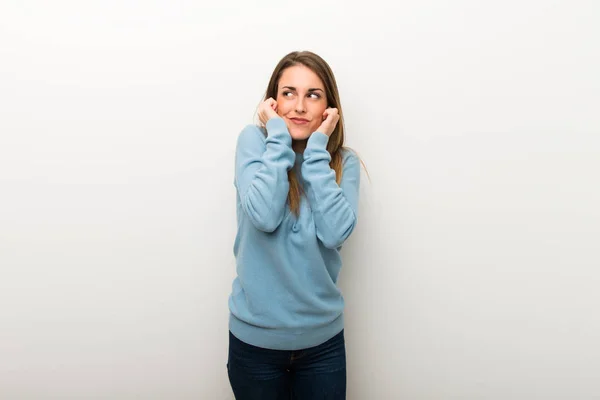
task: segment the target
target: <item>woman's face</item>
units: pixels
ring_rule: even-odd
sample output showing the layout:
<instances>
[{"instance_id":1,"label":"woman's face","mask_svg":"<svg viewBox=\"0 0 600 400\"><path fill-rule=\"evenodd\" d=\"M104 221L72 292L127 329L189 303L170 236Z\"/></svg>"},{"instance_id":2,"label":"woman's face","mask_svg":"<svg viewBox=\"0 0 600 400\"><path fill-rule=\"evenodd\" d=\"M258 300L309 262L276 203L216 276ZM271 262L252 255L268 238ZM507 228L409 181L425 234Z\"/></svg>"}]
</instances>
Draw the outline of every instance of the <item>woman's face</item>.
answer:
<instances>
[{"instance_id":1,"label":"woman's face","mask_svg":"<svg viewBox=\"0 0 600 400\"><path fill-rule=\"evenodd\" d=\"M323 83L319 77L312 70L305 66L301 65L295 65L284 70L278 83L277 104L277 112L285 121L291 136L295 140L303 140L308 138L311 134L317 130L323 121L323 114L327 107L327 101Z\"/></svg>"}]
</instances>

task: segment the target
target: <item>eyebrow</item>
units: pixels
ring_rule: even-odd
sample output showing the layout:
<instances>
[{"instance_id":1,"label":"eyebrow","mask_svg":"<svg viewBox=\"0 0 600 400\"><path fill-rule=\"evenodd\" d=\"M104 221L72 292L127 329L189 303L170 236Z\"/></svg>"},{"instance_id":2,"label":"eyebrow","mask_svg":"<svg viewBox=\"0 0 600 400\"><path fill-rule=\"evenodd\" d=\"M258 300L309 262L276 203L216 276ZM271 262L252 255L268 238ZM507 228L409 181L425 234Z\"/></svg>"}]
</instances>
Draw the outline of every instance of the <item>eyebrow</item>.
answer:
<instances>
[{"instance_id":1,"label":"eyebrow","mask_svg":"<svg viewBox=\"0 0 600 400\"><path fill-rule=\"evenodd\" d=\"M319 88L309 88L308 90L309 92L320 91L324 92L324 90ZM291 90L296 91L296 88L291 86L283 86L282 89L283 89L287 88Z\"/></svg>"}]
</instances>

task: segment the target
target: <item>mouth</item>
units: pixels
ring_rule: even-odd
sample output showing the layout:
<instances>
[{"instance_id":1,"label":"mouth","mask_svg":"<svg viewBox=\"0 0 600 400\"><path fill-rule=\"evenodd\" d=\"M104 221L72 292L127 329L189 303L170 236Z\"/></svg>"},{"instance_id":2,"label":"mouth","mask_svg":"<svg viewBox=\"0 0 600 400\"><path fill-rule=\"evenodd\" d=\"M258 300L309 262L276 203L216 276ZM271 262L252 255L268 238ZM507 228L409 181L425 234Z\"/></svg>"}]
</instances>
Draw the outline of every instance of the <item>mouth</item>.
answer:
<instances>
[{"instance_id":1,"label":"mouth","mask_svg":"<svg viewBox=\"0 0 600 400\"><path fill-rule=\"evenodd\" d=\"M291 121L298 125L305 125L309 123L310 122L306 119L302 118L289 118Z\"/></svg>"}]
</instances>

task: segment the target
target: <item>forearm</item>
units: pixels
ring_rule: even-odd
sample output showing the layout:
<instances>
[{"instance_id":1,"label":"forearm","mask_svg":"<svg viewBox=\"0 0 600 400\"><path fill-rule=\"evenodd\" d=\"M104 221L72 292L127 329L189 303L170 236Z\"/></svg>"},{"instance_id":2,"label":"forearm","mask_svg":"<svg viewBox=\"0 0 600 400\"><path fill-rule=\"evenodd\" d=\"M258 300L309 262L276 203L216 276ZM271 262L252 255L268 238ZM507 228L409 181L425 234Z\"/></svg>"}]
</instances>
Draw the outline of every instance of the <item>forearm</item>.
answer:
<instances>
[{"instance_id":1,"label":"forearm","mask_svg":"<svg viewBox=\"0 0 600 400\"><path fill-rule=\"evenodd\" d=\"M304 161L302 165L302 174L305 188L311 207L318 237L327 248L338 248L350 236L357 222L357 206L360 177L360 165L357 158L354 154L350 154L345 158L342 182L338 185L335 172L330 166L331 157L327 149L328 136L319 132L315 132L310 136L304 155Z\"/></svg>"},{"instance_id":2,"label":"forearm","mask_svg":"<svg viewBox=\"0 0 600 400\"><path fill-rule=\"evenodd\" d=\"M236 155L236 184L243 210L258 229L268 232L274 231L280 224L284 214L289 187L287 172L294 165L295 155L291 147L291 138L284 121L280 118L271 118L266 125L268 135L264 143L257 142L256 132L242 132Z\"/></svg>"}]
</instances>

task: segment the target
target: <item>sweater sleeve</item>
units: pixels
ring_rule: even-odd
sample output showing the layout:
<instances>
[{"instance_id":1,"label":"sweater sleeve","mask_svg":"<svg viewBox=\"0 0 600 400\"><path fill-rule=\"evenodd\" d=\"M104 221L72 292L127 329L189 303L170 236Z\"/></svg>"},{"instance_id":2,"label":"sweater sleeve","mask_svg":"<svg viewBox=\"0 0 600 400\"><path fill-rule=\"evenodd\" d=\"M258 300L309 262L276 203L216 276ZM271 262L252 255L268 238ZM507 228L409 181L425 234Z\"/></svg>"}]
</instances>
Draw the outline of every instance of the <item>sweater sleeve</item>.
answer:
<instances>
[{"instance_id":1,"label":"sweater sleeve","mask_svg":"<svg viewBox=\"0 0 600 400\"><path fill-rule=\"evenodd\" d=\"M295 159L295 154L291 147L292 140L284 120L280 118L272 118L266 123L267 137L254 125L247 126L239 135L236 148L235 167L235 185L238 192L243 210L256 228L262 231L269 232L275 231L283 219L289 188L287 171L293 167Z\"/></svg>"},{"instance_id":2,"label":"sweater sleeve","mask_svg":"<svg viewBox=\"0 0 600 400\"><path fill-rule=\"evenodd\" d=\"M311 206L318 237L325 247L332 249L340 247L352 232L357 222L357 218L360 178L360 163L358 158L354 153L349 151L344 154L342 179L340 185L337 184L335 172L329 165L331 157L326 148L329 139L327 135L317 131L310 136L304 154L304 160L302 166L302 176L306 192Z\"/></svg>"}]
</instances>

